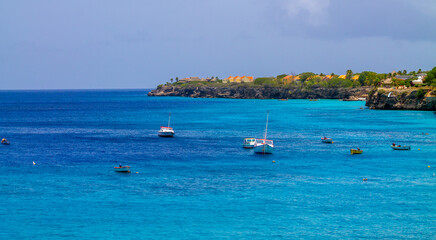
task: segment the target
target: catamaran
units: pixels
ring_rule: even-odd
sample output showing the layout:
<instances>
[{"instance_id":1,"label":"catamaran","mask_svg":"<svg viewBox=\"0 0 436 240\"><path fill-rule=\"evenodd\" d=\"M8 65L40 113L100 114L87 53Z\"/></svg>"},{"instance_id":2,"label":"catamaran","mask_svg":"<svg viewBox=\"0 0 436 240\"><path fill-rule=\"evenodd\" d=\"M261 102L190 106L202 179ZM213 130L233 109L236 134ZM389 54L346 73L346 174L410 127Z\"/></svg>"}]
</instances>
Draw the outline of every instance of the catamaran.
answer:
<instances>
[{"instance_id":1,"label":"catamaran","mask_svg":"<svg viewBox=\"0 0 436 240\"><path fill-rule=\"evenodd\" d=\"M158 136L161 137L173 137L175 133L173 129L170 127L170 123L171 113L169 113L169 118L168 125L167 127L161 126L160 131L159 129Z\"/></svg>"},{"instance_id":2,"label":"catamaran","mask_svg":"<svg viewBox=\"0 0 436 240\"><path fill-rule=\"evenodd\" d=\"M269 110L267 113L267 117L265 133L264 139L256 139L256 141L254 145L254 152L258 154L272 154L274 149L274 147L273 140L268 140L267 137L268 124Z\"/></svg>"}]
</instances>

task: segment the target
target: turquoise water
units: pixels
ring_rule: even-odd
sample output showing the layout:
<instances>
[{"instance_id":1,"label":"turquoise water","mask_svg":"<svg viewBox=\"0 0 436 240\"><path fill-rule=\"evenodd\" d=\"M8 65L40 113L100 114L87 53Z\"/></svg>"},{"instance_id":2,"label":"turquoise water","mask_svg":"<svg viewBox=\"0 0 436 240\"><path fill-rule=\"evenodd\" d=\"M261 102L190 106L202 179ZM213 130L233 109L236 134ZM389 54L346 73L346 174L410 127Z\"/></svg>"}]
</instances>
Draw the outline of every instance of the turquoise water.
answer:
<instances>
[{"instance_id":1,"label":"turquoise water","mask_svg":"<svg viewBox=\"0 0 436 240\"><path fill-rule=\"evenodd\" d=\"M291 100L287 101L269 100L197 99L172 97L147 97L143 90L119 91L0 91L0 137L5 137L12 142L9 146L0 145L0 197L2 204L0 211L0 239L279 239L357 239L436 239L436 116L432 112L410 111L382 111L363 109L365 102L343 102L335 100ZM276 147L273 155L266 156L254 155L252 150L241 149L243 137L263 137L267 110L270 111L268 137L274 140ZM166 126L170 110L172 115L171 125L177 131L174 139L157 138L157 132L162 124ZM112 168L119 163L132 166L132 174L115 173ZM389 145L393 143L412 145L412 151L392 151ZM350 147L359 147L365 151L362 155L349 155ZM322 136L332 137L335 144L321 144Z\"/></svg>"}]
</instances>

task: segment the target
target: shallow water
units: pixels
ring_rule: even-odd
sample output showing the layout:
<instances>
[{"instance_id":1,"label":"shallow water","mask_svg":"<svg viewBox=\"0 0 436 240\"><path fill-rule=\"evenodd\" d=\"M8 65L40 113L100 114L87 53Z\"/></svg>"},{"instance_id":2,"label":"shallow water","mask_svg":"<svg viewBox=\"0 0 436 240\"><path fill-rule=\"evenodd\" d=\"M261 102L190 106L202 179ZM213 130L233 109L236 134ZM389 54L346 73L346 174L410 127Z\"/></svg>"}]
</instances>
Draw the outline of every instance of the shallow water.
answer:
<instances>
[{"instance_id":1,"label":"shallow water","mask_svg":"<svg viewBox=\"0 0 436 240\"><path fill-rule=\"evenodd\" d=\"M9 146L0 145L0 197L3 206L0 210L0 239L134 239L291 239L295 238L316 239L353 239L358 238L411 239L436 239L436 117L432 112L410 111L383 111L362 109L364 102L290 100L286 101L268 100L198 99L171 97L147 97L145 91L133 90L114 91L0 91L0 137L5 137L12 142ZM269 156L254 155L252 150L241 149L243 137L263 137L267 110L270 110L268 138L273 139L276 146L274 154ZM167 124L169 111L172 115L171 124L177 133L173 139L157 138L159 127ZM120 163L132 166L132 174L115 173L112 168ZM412 145L412 151L392 151L389 145L393 143ZM349 155L350 147L359 147L365 151L362 155ZM332 137L335 144L321 144L322 136Z\"/></svg>"}]
</instances>

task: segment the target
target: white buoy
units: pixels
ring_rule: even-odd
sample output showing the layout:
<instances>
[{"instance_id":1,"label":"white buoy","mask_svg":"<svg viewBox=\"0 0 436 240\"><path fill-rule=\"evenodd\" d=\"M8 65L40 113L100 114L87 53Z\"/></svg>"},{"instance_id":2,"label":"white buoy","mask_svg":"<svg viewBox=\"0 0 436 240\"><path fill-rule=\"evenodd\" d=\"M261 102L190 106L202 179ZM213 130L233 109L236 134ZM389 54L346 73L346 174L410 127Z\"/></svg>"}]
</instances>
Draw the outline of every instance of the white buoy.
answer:
<instances>
[{"instance_id":1,"label":"white buoy","mask_svg":"<svg viewBox=\"0 0 436 240\"><path fill-rule=\"evenodd\" d=\"M33 160L33 165L37 165L36 164Z\"/></svg>"}]
</instances>

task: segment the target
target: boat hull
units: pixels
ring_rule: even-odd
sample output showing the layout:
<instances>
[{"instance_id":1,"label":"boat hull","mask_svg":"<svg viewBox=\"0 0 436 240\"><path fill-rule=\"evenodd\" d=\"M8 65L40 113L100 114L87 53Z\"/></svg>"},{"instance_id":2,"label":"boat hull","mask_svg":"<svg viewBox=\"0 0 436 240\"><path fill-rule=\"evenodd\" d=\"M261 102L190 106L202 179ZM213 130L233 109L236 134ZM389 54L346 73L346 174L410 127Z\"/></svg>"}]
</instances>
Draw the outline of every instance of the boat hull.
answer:
<instances>
[{"instance_id":1,"label":"boat hull","mask_svg":"<svg viewBox=\"0 0 436 240\"><path fill-rule=\"evenodd\" d=\"M243 148L247 149L251 149L254 148L254 145L248 144L243 144Z\"/></svg>"},{"instance_id":2,"label":"boat hull","mask_svg":"<svg viewBox=\"0 0 436 240\"><path fill-rule=\"evenodd\" d=\"M391 146L393 150L411 150L411 147L409 146L397 147Z\"/></svg>"},{"instance_id":3,"label":"boat hull","mask_svg":"<svg viewBox=\"0 0 436 240\"><path fill-rule=\"evenodd\" d=\"M159 132L158 135L160 137L173 137L174 136L174 132Z\"/></svg>"},{"instance_id":4,"label":"boat hull","mask_svg":"<svg viewBox=\"0 0 436 240\"><path fill-rule=\"evenodd\" d=\"M272 154L274 150L274 147L270 145L266 144L259 144L255 146L254 147L254 152L257 154Z\"/></svg>"},{"instance_id":5,"label":"boat hull","mask_svg":"<svg viewBox=\"0 0 436 240\"><path fill-rule=\"evenodd\" d=\"M351 149L350 151L351 155L356 154L362 154L363 152L363 150Z\"/></svg>"},{"instance_id":6,"label":"boat hull","mask_svg":"<svg viewBox=\"0 0 436 240\"><path fill-rule=\"evenodd\" d=\"M325 143L333 143L333 140L330 138L326 138L328 139L322 139L322 142Z\"/></svg>"},{"instance_id":7,"label":"boat hull","mask_svg":"<svg viewBox=\"0 0 436 240\"><path fill-rule=\"evenodd\" d=\"M114 167L114 170L117 172L123 172L130 173L130 167L128 166L123 167L125 166L121 167Z\"/></svg>"}]
</instances>

